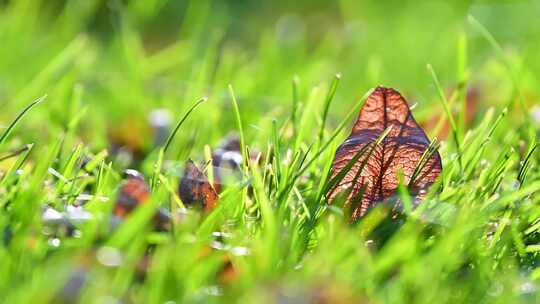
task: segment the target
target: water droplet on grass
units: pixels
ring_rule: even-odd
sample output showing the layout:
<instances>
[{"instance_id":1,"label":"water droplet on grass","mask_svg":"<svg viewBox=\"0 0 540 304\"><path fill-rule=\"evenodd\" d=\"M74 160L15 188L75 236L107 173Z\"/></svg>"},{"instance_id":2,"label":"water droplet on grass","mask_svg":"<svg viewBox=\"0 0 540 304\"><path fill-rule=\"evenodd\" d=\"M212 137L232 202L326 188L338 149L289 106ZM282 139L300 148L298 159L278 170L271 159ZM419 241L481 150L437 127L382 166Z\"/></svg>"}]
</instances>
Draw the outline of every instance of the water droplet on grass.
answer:
<instances>
[{"instance_id":1,"label":"water droplet on grass","mask_svg":"<svg viewBox=\"0 0 540 304\"><path fill-rule=\"evenodd\" d=\"M520 285L520 292L523 294L532 294L536 292L538 290L537 285L530 281L527 281Z\"/></svg>"},{"instance_id":2,"label":"water droplet on grass","mask_svg":"<svg viewBox=\"0 0 540 304\"><path fill-rule=\"evenodd\" d=\"M250 254L250 252L249 248L245 247L242 247L239 246L231 248L230 252L234 255L237 256L246 256Z\"/></svg>"},{"instance_id":3,"label":"water droplet on grass","mask_svg":"<svg viewBox=\"0 0 540 304\"><path fill-rule=\"evenodd\" d=\"M48 244L53 247L59 247L61 243L61 240L57 238L53 238L48 240Z\"/></svg>"},{"instance_id":4,"label":"water droplet on grass","mask_svg":"<svg viewBox=\"0 0 540 304\"><path fill-rule=\"evenodd\" d=\"M122 255L118 249L110 247L101 247L97 252L96 256L98 261L102 264L109 267L115 267L121 265L123 259Z\"/></svg>"}]
</instances>

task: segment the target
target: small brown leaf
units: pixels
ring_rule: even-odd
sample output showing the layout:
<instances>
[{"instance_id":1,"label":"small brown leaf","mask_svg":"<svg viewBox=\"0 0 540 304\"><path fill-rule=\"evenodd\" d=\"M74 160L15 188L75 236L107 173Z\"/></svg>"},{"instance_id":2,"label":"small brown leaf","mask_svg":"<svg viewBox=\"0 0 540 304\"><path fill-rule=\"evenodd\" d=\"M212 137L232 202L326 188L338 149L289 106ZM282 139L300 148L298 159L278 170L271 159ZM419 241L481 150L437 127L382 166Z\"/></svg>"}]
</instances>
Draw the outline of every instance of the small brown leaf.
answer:
<instances>
[{"instance_id":1,"label":"small brown leaf","mask_svg":"<svg viewBox=\"0 0 540 304\"><path fill-rule=\"evenodd\" d=\"M205 174L196 166L192 160L187 160L185 168L184 175L181 180L179 187L179 195L183 203L188 207L195 206L199 206L207 211L212 210L217 205L218 199L218 195Z\"/></svg>"},{"instance_id":2,"label":"small brown leaf","mask_svg":"<svg viewBox=\"0 0 540 304\"><path fill-rule=\"evenodd\" d=\"M140 172L133 170L127 170L126 172L128 179L124 182L120 188L117 200L114 209L114 215L117 220L122 220L136 209L140 205L146 202L150 196L150 189L144 179L144 177ZM153 222L154 229L158 231L170 231L171 227L171 216L167 210L162 209L158 209L154 215Z\"/></svg>"},{"instance_id":3,"label":"small brown leaf","mask_svg":"<svg viewBox=\"0 0 540 304\"><path fill-rule=\"evenodd\" d=\"M422 128L417 124L412 115L407 103L400 93L391 88L377 87L368 98L362 108L351 133L347 139L337 150L332 167L332 176L335 177L361 150L368 151L367 147L374 144L385 130L389 130L387 136L369 153L363 153L335 188L328 193L330 203L342 190L350 190L347 200L349 205L355 200L359 200L358 206L353 206L352 220L355 220L364 215L371 206L395 195L398 185L398 172L403 173L403 183L409 186L409 192L420 199L430 185L434 183L442 169L441 160L437 151L428 156L418 171L417 167L430 143ZM414 174L414 180L410 181Z\"/></svg>"},{"instance_id":4,"label":"small brown leaf","mask_svg":"<svg viewBox=\"0 0 540 304\"><path fill-rule=\"evenodd\" d=\"M132 212L138 205L143 203L149 198L150 194L150 190L144 179L143 175L138 172L134 170L127 170L128 179L124 182L119 191L119 193L114 210L114 214L119 217L123 217Z\"/></svg>"}]
</instances>

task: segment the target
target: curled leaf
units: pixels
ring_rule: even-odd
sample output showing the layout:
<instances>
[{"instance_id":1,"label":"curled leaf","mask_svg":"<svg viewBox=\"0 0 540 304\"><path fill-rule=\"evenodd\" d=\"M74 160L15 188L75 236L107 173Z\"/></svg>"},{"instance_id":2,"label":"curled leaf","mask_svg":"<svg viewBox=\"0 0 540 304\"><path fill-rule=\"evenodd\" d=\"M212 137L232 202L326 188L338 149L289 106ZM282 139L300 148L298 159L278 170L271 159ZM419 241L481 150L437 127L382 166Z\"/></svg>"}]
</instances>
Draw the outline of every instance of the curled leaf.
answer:
<instances>
[{"instance_id":1,"label":"curled leaf","mask_svg":"<svg viewBox=\"0 0 540 304\"><path fill-rule=\"evenodd\" d=\"M188 160L186 163L184 174L180 182L179 189L179 196L184 204L189 207L199 207L207 211L212 210L216 205L218 201L218 197L217 193L209 181L206 175L196 166L192 160Z\"/></svg>"},{"instance_id":2,"label":"curled leaf","mask_svg":"<svg viewBox=\"0 0 540 304\"><path fill-rule=\"evenodd\" d=\"M395 195L399 184L399 175L402 174L404 184L409 186L409 192L419 200L423 196L430 185L434 183L442 169L440 156L430 142L422 129L415 121L407 103L400 93L391 88L377 87L368 98L362 108L350 135L344 143L337 150L332 167L332 176L339 179L336 183L328 192L329 201L333 201L339 193L345 192L347 205L352 206L352 219L355 220L365 214L370 207Z\"/></svg>"}]
</instances>

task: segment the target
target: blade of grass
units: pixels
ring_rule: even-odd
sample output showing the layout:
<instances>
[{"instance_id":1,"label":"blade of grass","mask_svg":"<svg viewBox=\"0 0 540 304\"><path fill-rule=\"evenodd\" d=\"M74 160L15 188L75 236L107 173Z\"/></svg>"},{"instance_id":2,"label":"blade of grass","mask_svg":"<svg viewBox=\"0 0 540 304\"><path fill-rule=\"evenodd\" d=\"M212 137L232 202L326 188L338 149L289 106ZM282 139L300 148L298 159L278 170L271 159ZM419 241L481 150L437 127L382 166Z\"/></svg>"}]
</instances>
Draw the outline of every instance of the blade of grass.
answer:
<instances>
[{"instance_id":1,"label":"blade of grass","mask_svg":"<svg viewBox=\"0 0 540 304\"><path fill-rule=\"evenodd\" d=\"M192 105L184 115L178 122L173 130L167 139L165 145L159 149L158 154L157 160L154 166L154 171L151 179L150 186L152 192L155 188L159 179L159 174L161 174L162 167L165 154L171 145L173 140L180 128L192 112L201 104L207 100L207 97L201 98Z\"/></svg>"},{"instance_id":2,"label":"blade of grass","mask_svg":"<svg viewBox=\"0 0 540 304\"><path fill-rule=\"evenodd\" d=\"M276 179L279 181L281 177L281 149L280 138L277 129L277 125L276 120L272 120L272 126L274 146L274 155L275 159L274 163L275 173Z\"/></svg>"},{"instance_id":3,"label":"blade of grass","mask_svg":"<svg viewBox=\"0 0 540 304\"><path fill-rule=\"evenodd\" d=\"M229 93L232 100L237 126L240 138L240 148L242 156L242 169L244 170L244 174L247 174L247 160L246 149L244 130L240 112L237 99L232 86L233 85L229 84L228 89L229 89Z\"/></svg>"},{"instance_id":4,"label":"blade of grass","mask_svg":"<svg viewBox=\"0 0 540 304\"><path fill-rule=\"evenodd\" d=\"M324 134L325 127L328 114L331 103L335 95L336 90L338 85L341 78L341 74L336 74L332 82L326 97L325 99L322 118L321 124L319 132L319 137L318 135L319 142L322 142Z\"/></svg>"},{"instance_id":5,"label":"blade of grass","mask_svg":"<svg viewBox=\"0 0 540 304\"><path fill-rule=\"evenodd\" d=\"M462 151L459 137L460 137L457 127L456 123L452 114L450 106L448 101L441 86L438 78L431 64L427 64L427 68L431 75L434 83L438 92L440 99L446 115L450 124L452 131L453 138L456 145L458 157L458 161L460 166L460 170L463 170Z\"/></svg>"},{"instance_id":6,"label":"blade of grass","mask_svg":"<svg viewBox=\"0 0 540 304\"><path fill-rule=\"evenodd\" d=\"M382 132L376 140L372 144L362 147L356 155L340 170L336 176L331 179L325 189L325 193L332 193L337 187L342 180L351 169L365 152L369 148L370 148L368 153L362 162L353 180L353 185L359 177L363 169L367 164L368 161L375 149L384 139L388 135L392 128L391 126Z\"/></svg>"},{"instance_id":7,"label":"blade of grass","mask_svg":"<svg viewBox=\"0 0 540 304\"><path fill-rule=\"evenodd\" d=\"M502 61L503 64L507 70L512 82L514 87L514 91L517 93L520 106L523 113L527 113L527 109L521 88L520 89L517 73L513 67L511 62L507 58L502 47L495 38L484 25L483 25L475 18L471 15L468 15L468 21L470 25L474 28L485 38L495 51ZM513 99L511 99L510 104L513 104Z\"/></svg>"},{"instance_id":8,"label":"blade of grass","mask_svg":"<svg viewBox=\"0 0 540 304\"><path fill-rule=\"evenodd\" d=\"M171 144L179 129L192 112L193 111L201 104L206 101L207 101L207 97L202 97L204 98L199 99L184 115L179 121L169 136L163 148L164 153L167 152L167 151Z\"/></svg>"},{"instance_id":9,"label":"blade of grass","mask_svg":"<svg viewBox=\"0 0 540 304\"><path fill-rule=\"evenodd\" d=\"M458 62L457 73L458 85L457 89L458 93L458 100L461 102L457 125L459 130L464 130L466 126L466 112L468 111L467 106L467 84L469 77L469 72L467 68L468 57L467 50L467 37L465 33L461 32L458 38L457 49L457 54Z\"/></svg>"},{"instance_id":10,"label":"blade of grass","mask_svg":"<svg viewBox=\"0 0 540 304\"><path fill-rule=\"evenodd\" d=\"M0 156L0 162L4 161L11 158L15 157L27 151L32 148L32 145L30 144L26 145L24 145L24 146L6 154L7 155Z\"/></svg>"},{"instance_id":11,"label":"blade of grass","mask_svg":"<svg viewBox=\"0 0 540 304\"><path fill-rule=\"evenodd\" d=\"M35 100L25 107L16 117L7 128L0 137L0 148L1 148L7 138L11 133L14 128L17 124L27 113L29 111L34 107L46 99L47 95L45 95Z\"/></svg>"},{"instance_id":12,"label":"blade of grass","mask_svg":"<svg viewBox=\"0 0 540 304\"><path fill-rule=\"evenodd\" d=\"M529 151L525 157L525 158L518 172L518 176L517 179L520 183L519 187L521 188L525 181L528 172L530 168L530 163L531 157L539 145L539 143L535 143Z\"/></svg>"},{"instance_id":13,"label":"blade of grass","mask_svg":"<svg viewBox=\"0 0 540 304\"><path fill-rule=\"evenodd\" d=\"M292 134L293 142L296 138L298 125L297 127L297 114L299 103L299 95L298 91L299 81L300 81L298 76L294 76L292 82L292 101L291 118L290 120L292 125L293 131L293 136Z\"/></svg>"},{"instance_id":14,"label":"blade of grass","mask_svg":"<svg viewBox=\"0 0 540 304\"><path fill-rule=\"evenodd\" d=\"M411 187L415 183L416 179L423 169L431 157L437 152L439 145L437 142L437 138L434 138L430 143L427 148L423 153L414 170L407 187Z\"/></svg>"},{"instance_id":15,"label":"blade of grass","mask_svg":"<svg viewBox=\"0 0 540 304\"><path fill-rule=\"evenodd\" d=\"M14 165L12 165L8 171L4 173L0 181L0 188L6 185L6 184L9 178L13 176L15 172L21 168L27 160L34 146L34 144L28 144L26 149L21 153L23 153L17 160Z\"/></svg>"},{"instance_id":16,"label":"blade of grass","mask_svg":"<svg viewBox=\"0 0 540 304\"><path fill-rule=\"evenodd\" d=\"M242 174L244 175L244 179L248 177L248 155L246 149L245 137L242 120L237 100L233 88L230 83L228 87L230 96L232 100L236 121L239 134L240 138L240 147L242 158ZM241 195L241 200L240 204L239 209L240 214L243 214L245 210L246 199L248 192L248 187L243 187Z\"/></svg>"},{"instance_id":17,"label":"blade of grass","mask_svg":"<svg viewBox=\"0 0 540 304\"><path fill-rule=\"evenodd\" d=\"M316 153L310 160L306 162L305 166L299 168L298 172L292 178L288 180L288 185L283 189L289 189L290 187L320 156L330 145L333 141L339 134L349 122L351 119L357 112L361 107L364 103L369 95L371 94L373 90L369 90L360 100L347 115L340 125L336 129L329 138Z\"/></svg>"}]
</instances>

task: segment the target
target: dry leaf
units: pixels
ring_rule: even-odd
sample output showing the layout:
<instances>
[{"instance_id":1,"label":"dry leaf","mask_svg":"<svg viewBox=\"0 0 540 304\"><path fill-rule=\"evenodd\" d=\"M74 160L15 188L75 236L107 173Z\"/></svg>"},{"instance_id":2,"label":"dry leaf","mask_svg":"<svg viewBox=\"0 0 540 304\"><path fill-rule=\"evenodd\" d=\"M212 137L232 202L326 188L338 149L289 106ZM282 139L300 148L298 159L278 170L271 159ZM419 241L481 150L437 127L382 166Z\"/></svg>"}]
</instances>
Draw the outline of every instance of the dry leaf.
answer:
<instances>
[{"instance_id":1,"label":"dry leaf","mask_svg":"<svg viewBox=\"0 0 540 304\"><path fill-rule=\"evenodd\" d=\"M218 199L217 193L209 181L206 175L196 166L192 160L188 160L186 163L184 174L180 182L179 189L179 195L183 203L188 207L197 206L207 211L212 210L217 205Z\"/></svg>"},{"instance_id":2,"label":"dry leaf","mask_svg":"<svg viewBox=\"0 0 540 304\"><path fill-rule=\"evenodd\" d=\"M114 210L114 214L119 217L123 217L128 214L132 212L138 205L143 203L149 198L150 194L150 190L143 177L140 173L134 170L127 170L126 173L128 176L128 178L121 187L119 193Z\"/></svg>"},{"instance_id":3,"label":"dry leaf","mask_svg":"<svg viewBox=\"0 0 540 304\"><path fill-rule=\"evenodd\" d=\"M114 214L117 220L121 220L123 219L132 212L141 204L145 203L150 196L150 189L144 179L142 174L135 170L127 170L126 173L128 178L120 188L118 197L114 209ZM153 220L154 229L158 231L170 231L171 227L171 216L167 210L163 209L158 209L154 215Z\"/></svg>"},{"instance_id":4,"label":"dry leaf","mask_svg":"<svg viewBox=\"0 0 540 304\"><path fill-rule=\"evenodd\" d=\"M418 165L430 143L421 127L417 124L412 115L407 103L400 93L391 88L377 87L368 98L362 108L351 133L347 139L337 150L332 167L332 176L335 177L352 160L364 150L341 181L328 194L331 202L342 190L348 190L347 202L350 206L353 202L358 201L358 205L353 207L352 219L354 220L364 215L371 206L395 195L399 184L398 177L398 172L403 173L403 183L409 186L410 193L420 199L430 185L435 182L442 169L440 157L437 151L425 157L424 166L417 170ZM370 151L370 149L385 130L390 130L383 140ZM414 174L415 178L411 181Z\"/></svg>"}]
</instances>

